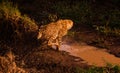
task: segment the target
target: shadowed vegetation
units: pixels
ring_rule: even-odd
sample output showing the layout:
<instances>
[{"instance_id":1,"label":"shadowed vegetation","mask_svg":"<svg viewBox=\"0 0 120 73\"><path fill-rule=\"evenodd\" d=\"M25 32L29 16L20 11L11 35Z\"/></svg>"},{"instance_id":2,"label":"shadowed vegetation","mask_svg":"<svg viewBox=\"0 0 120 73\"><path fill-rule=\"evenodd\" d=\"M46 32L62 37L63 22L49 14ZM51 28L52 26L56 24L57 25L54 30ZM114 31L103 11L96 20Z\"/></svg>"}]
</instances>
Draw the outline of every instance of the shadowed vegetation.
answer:
<instances>
[{"instance_id":1,"label":"shadowed vegetation","mask_svg":"<svg viewBox=\"0 0 120 73\"><path fill-rule=\"evenodd\" d=\"M28 38L29 36L33 37L36 35L32 33L34 33L37 32L35 31L39 29L38 28L34 20L30 20L32 19L30 18L26 15L21 15L21 14L16 5L11 4L13 3L7 2L4 2L0 3L0 36L1 34L0 39L5 40L9 42L10 41L14 41L20 39L20 40L24 39L24 41L26 36Z\"/></svg>"}]
</instances>

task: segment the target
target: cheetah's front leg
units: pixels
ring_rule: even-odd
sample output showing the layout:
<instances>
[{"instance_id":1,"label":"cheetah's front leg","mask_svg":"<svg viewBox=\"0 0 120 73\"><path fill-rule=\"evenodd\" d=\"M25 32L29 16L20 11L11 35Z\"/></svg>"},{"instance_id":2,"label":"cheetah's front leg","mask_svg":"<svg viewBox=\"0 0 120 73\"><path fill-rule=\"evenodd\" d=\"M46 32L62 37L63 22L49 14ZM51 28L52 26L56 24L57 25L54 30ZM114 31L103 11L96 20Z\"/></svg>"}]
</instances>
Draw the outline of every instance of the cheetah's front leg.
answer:
<instances>
[{"instance_id":1,"label":"cheetah's front leg","mask_svg":"<svg viewBox=\"0 0 120 73\"><path fill-rule=\"evenodd\" d=\"M58 39L50 39L48 42L48 46L52 48L54 47L52 46L56 46L55 50L56 49L58 51L60 47L59 44L60 46L59 41Z\"/></svg>"},{"instance_id":2,"label":"cheetah's front leg","mask_svg":"<svg viewBox=\"0 0 120 73\"><path fill-rule=\"evenodd\" d=\"M56 43L57 43L56 46L57 46L56 50L59 50L62 42L62 38L59 37L55 40L57 40Z\"/></svg>"}]
</instances>

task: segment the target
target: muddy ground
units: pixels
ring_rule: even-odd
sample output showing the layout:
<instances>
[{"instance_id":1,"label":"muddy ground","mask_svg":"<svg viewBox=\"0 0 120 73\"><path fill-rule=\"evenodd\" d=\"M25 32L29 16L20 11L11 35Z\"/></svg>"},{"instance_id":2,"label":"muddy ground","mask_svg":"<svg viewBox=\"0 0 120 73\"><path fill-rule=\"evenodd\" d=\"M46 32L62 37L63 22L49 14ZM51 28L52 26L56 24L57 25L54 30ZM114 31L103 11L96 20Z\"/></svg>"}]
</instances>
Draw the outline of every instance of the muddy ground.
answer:
<instances>
[{"instance_id":1,"label":"muddy ground","mask_svg":"<svg viewBox=\"0 0 120 73\"><path fill-rule=\"evenodd\" d=\"M115 57L114 55L109 53L109 51L105 48L96 47L91 45L88 45L88 44L84 42L80 42L78 43L77 41L70 39L65 41L64 41L62 45L61 46L60 50L62 50L68 52L69 52L69 54L74 56L82 58L84 60L84 64L85 63L89 65L94 65L98 67L104 67L108 65L108 64L115 65L120 65L120 58L119 57Z\"/></svg>"},{"instance_id":2,"label":"muddy ground","mask_svg":"<svg viewBox=\"0 0 120 73\"><path fill-rule=\"evenodd\" d=\"M120 57L120 41L119 43L120 38L117 36L113 36L107 35L107 36L103 34L98 32L92 28L89 27L91 26L87 26L83 24L84 25L80 25L79 28L80 29L74 29L76 32L75 36L74 34L74 39L79 42L83 42L89 45L94 46L99 48L103 48L107 49L108 52L118 57Z\"/></svg>"}]
</instances>

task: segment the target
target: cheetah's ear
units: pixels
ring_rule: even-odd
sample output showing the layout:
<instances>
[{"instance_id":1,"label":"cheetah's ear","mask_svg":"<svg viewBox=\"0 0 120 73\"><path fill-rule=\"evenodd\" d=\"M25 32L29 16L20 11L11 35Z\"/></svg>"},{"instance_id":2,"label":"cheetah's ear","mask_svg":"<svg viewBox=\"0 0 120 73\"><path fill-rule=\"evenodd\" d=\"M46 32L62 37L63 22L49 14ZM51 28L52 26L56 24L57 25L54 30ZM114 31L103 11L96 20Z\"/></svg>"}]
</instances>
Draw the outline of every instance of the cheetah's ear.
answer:
<instances>
[{"instance_id":1,"label":"cheetah's ear","mask_svg":"<svg viewBox=\"0 0 120 73\"><path fill-rule=\"evenodd\" d=\"M64 23L63 22L63 20L61 19L55 22L58 24Z\"/></svg>"}]
</instances>

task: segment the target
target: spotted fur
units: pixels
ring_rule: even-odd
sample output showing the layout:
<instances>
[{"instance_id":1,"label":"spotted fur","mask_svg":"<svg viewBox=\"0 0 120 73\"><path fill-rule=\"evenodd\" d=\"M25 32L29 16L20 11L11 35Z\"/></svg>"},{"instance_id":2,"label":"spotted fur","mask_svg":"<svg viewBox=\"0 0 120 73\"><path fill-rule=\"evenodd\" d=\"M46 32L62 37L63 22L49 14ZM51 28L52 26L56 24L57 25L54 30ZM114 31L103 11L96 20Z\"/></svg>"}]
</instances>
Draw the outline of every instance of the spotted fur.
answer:
<instances>
[{"instance_id":1,"label":"spotted fur","mask_svg":"<svg viewBox=\"0 0 120 73\"><path fill-rule=\"evenodd\" d=\"M48 42L46 44L51 47L54 46L58 47L56 48L58 51L62 40L62 37L66 35L69 29L71 29L73 25L73 21L71 20L66 19L64 20L58 20L57 22L53 22L46 25L40 27L39 32L37 38L38 39L44 40L44 42Z\"/></svg>"}]
</instances>

